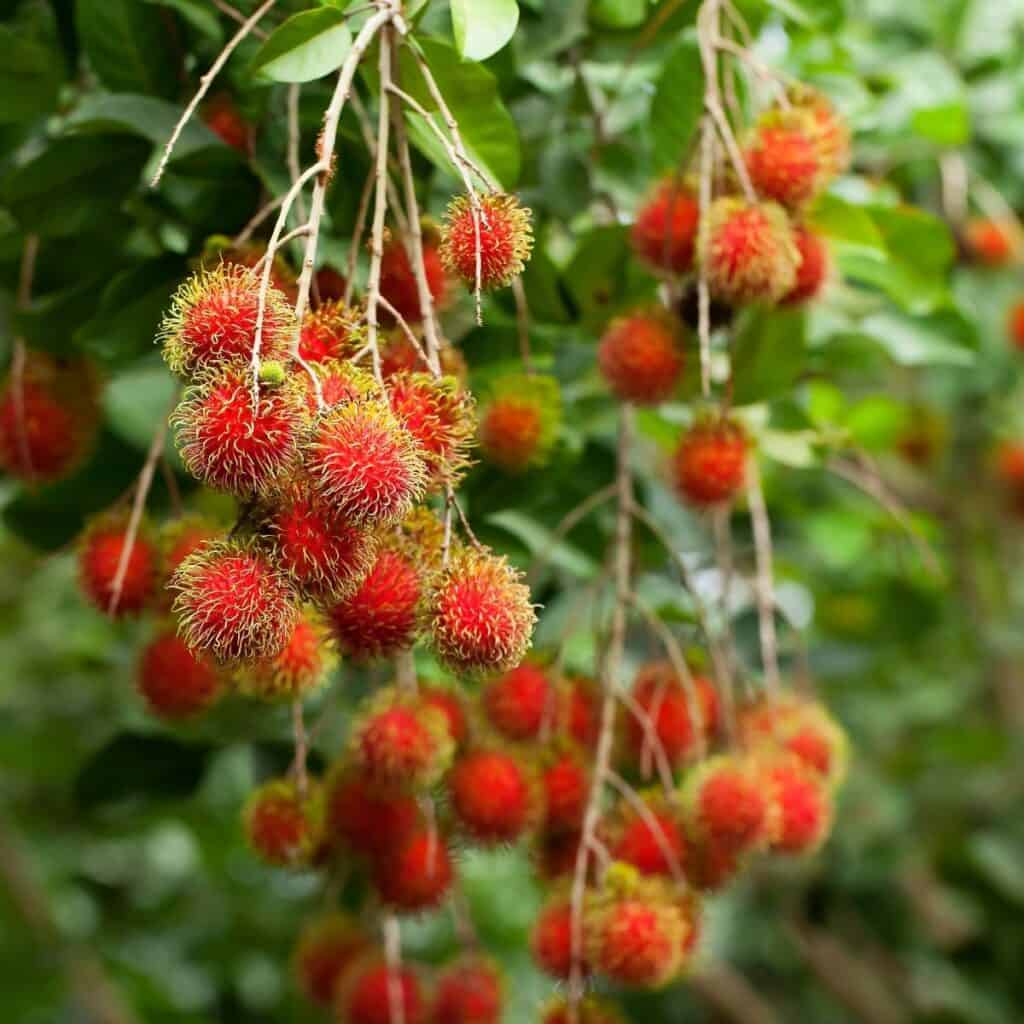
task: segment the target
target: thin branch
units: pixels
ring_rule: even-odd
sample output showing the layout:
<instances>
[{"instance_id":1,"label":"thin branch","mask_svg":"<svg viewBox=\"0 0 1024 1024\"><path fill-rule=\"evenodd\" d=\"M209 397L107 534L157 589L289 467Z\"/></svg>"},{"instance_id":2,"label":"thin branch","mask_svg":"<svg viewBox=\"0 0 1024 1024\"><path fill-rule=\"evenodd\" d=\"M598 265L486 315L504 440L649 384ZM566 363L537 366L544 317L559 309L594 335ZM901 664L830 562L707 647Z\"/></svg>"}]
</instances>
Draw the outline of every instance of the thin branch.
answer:
<instances>
[{"instance_id":1,"label":"thin branch","mask_svg":"<svg viewBox=\"0 0 1024 1024\"><path fill-rule=\"evenodd\" d=\"M698 326L702 395L706 400L711 395L711 342L710 291L705 260L700 260L698 271ZM714 146L713 129L706 115L701 122L701 157L699 181L699 220L704 225L711 205Z\"/></svg>"},{"instance_id":2,"label":"thin branch","mask_svg":"<svg viewBox=\"0 0 1024 1024\"><path fill-rule=\"evenodd\" d=\"M346 307L350 304L354 289L358 259L369 210L369 204L374 192L375 178L375 167L372 165L365 181L357 210L348 257L345 291L343 297L343 302Z\"/></svg>"},{"instance_id":3,"label":"thin branch","mask_svg":"<svg viewBox=\"0 0 1024 1024\"><path fill-rule=\"evenodd\" d=\"M681 887L686 887L688 883L685 873L666 835L664 828L638 793L615 770L609 770L607 780L612 787L616 789L643 822L653 837L670 870L674 881Z\"/></svg>"},{"instance_id":4,"label":"thin branch","mask_svg":"<svg viewBox=\"0 0 1024 1024\"><path fill-rule=\"evenodd\" d=\"M749 460L747 488L748 501L754 536L757 573L756 592L758 609L760 641L766 689L770 696L776 697L781 689L778 659L778 647L774 613L774 576L771 528L763 493L759 468L755 457Z\"/></svg>"},{"instance_id":5,"label":"thin branch","mask_svg":"<svg viewBox=\"0 0 1024 1024\"><path fill-rule=\"evenodd\" d=\"M247 17L240 11L232 5L223 0L210 0L214 7L236 22L244 25ZM251 30L251 34L257 38L264 40L268 38L268 33L254 26Z\"/></svg>"},{"instance_id":6,"label":"thin branch","mask_svg":"<svg viewBox=\"0 0 1024 1024\"><path fill-rule=\"evenodd\" d=\"M301 129L299 115L299 104L301 93L301 86L298 82L289 86L287 93L287 111L288 131L287 162L290 178L292 185L299 178L301 170L300 165L300 157ZM300 193L296 198L295 206L301 222L305 222L307 217L304 201ZM286 239L279 244L285 244Z\"/></svg>"},{"instance_id":7,"label":"thin branch","mask_svg":"<svg viewBox=\"0 0 1024 1024\"><path fill-rule=\"evenodd\" d=\"M551 533L549 543L534 558L527 570L527 581L535 581L541 569L545 567L558 543L591 513L615 496L617 492L616 484L612 483L588 496L566 514Z\"/></svg>"},{"instance_id":8,"label":"thin branch","mask_svg":"<svg viewBox=\"0 0 1024 1024\"><path fill-rule=\"evenodd\" d=\"M387 992L389 1007L389 1024L405 1024L404 987L402 983L402 959L400 926L397 916L389 913L384 920L385 957L388 970L388 981Z\"/></svg>"},{"instance_id":9,"label":"thin branch","mask_svg":"<svg viewBox=\"0 0 1024 1024\"><path fill-rule=\"evenodd\" d=\"M284 193L270 200L256 212L239 233L232 241L232 249L248 242L257 229L281 206L285 199Z\"/></svg>"},{"instance_id":10,"label":"thin branch","mask_svg":"<svg viewBox=\"0 0 1024 1024\"><path fill-rule=\"evenodd\" d=\"M350 97L351 106L356 115L372 164L376 163L377 146L372 124L365 106L355 90ZM389 193L389 211L404 235L408 230L408 224L401 206L400 197L396 186L389 172L387 185ZM393 59L393 69L398 67L397 59ZM389 159L389 165L395 162Z\"/></svg>"}]
</instances>

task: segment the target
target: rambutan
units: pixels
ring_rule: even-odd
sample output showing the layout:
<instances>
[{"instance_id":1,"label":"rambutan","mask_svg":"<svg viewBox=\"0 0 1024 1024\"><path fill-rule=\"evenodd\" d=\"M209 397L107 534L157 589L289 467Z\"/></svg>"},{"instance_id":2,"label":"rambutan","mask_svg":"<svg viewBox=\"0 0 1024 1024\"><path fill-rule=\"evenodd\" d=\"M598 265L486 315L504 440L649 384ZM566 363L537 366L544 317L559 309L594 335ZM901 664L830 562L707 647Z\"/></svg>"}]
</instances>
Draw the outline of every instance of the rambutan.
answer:
<instances>
[{"instance_id":1,"label":"rambutan","mask_svg":"<svg viewBox=\"0 0 1024 1024\"><path fill-rule=\"evenodd\" d=\"M1024 300L1019 299L1011 307L1007 320L1007 328L1008 336L1012 346L1019 351L1024 351Z\"/></svg>"},{"instance_id":2,"label":"rambutan","mask_svg":"<svg viewBox=\"0 0 1024 1024\"><path fill-rule=\"evenodd\" d=\"M182 458L188 471L206 485L248 499L269 493L295 460L306 425L306 418L301 399L301 383L293 376L278 387L260 387L258 404L255 408L248 369L228 366L207 376L197 385L189 387L172 417Z\"/></svg>"},{"instance_id":3,"label":"rambutan","mask_svg":"<svg viewBox=\"0 0 1024 1024\"><path fill-rule=\"evenodd\" d=\"M207 239L200 260L200 265L204 270L212 272L220 265L224 264L249 269L255 273L257 280L261 280L263 265L267 257L267 244L256 239L235 245L229 236L215 235ZM296 275L282 251L278 250L273 259L270 276L270 285L284 296L290 306L295 304L298 292Z\"/></svg>"},{"instance_id":4,"label":"rambutan","mask_svg":"<svg viewBox=\"0 0 1024 1024\"><path fill-rule=\"evenodd\" d=\"M671 478L675 490L685 501L700 507L719 505L732 500L745 485L747 460L750 443L747 433L737 421L723 417L698 420L682 433L672 457Z\"/></svg>"},{"instance_id":5,"label":"rambutan","mask_svg":"<svg viewBox=\"0 0 1024 1024\"><path fill-rule=\"evenodd\" d=\"M469 287L474 287L477 279L477 256L479 247L480 284L482 289L488 290L507 287L522 272L534 246L529 209L521 207L516 197L498 192L478 196L479 212L475 211L473 201L466 195L455 197L448 206L441 236L440 255L446 270L458 277Z\"/></svg>"},{"instance_id":6,"label":"rambutan","mask_svg":"<svg viewBox=\"0 0 1024 1024\"><path fill-rule=\"evenodd\" d=\"M365 933L351 917L338 911L310 920L301 931L293 957L293 968L300 990L314 1004L326 1008L332 1005L339 980L356 959L368 949L369 941Z\"/></svg>"},{"instance_id":7,"label":"rambutan","mask_svg":"<svg viewBox=\"0 0 1024 1024\"><path fill-rule=\"evenodd\" d=\"M801 259L797 272L795 285L781 300L782 305L802 305L818 297L825 285L830 269L828 247L823 237L805 226L799 225L794 228L794 236Z\"/></svg>"},{"instance_id":8,"label":"rambutan","mask_svg":"<svg viewBox=\"0 0 1024 1024\"><path fill-rule=\"evenodd\" d=\"M573 953L572 932L572 911L570 901L561 895L556 895L542 908L535 921L530 940L530 949L536 965L548 975L559 980L568 980L572 972ZM581 967L584 974L590 973L584 950L580 950Z\"/></svg>"},{"instance_id":9,"label":"rambutan","mask_svg":"<svg viewBox=\"0 0 1024 1024\"><path fill-rule=\"evenodd\" d=\"M594 998L585 998L579 1002L576 1011L575 1024L626 1024L626 1020L619 1009L612 1003ZM558 996L541 1011L540 1024L571 1024L573 1019L568 1003L564 997Z\"/></svg>"},{"instance_id":10,"label":"rambutan","mask_svg":"<svg viewBox=\"0 0 1024 1024\"><path fill-rule=\"evenodd\" d=\"M995 267L1008 265L1017 259L1020 249L1020 242L1016 228L1007 223L984 219L973 219L965 227L965 243L976 260L985 265Z\"/></svg>"},{"instance_id":11,"label":"rambutan","mask_svg":"<svg viewBox=\"0 0 1024 1024\"><path fill-rule=\"evenodd\" d=\"M993 456L994 470L1001 484L1006 487L1015 490L1024 489L1024 442L1013 440L1005 440L998 445Z\"/></svg>"},{"instance_id":12,"label":"rambutan","mask_svg":"<svg viewBox=\"0 0 1024 1024\"><path fill-rule=\"evenodd\" d=\"M370 373L345 360L332 358L309 364L319 386L319 398L327 409L343 404L363 399L382 398L382 392ZM303 373L301 378L305 391L305 405L311 417L316 416L321 407L317 394L317 389L308 373Z\"/></svg>"},{"instance_id":13,"label":"rambutan","mask_svg":"<svg viewBox=\"0 0 1024 1024\"><path fill-rule=\"evenodd\" d=\"M726 887L738 874L744 863L739 854L707 835L690 843L688 847L685 868L688 881L697 889L711 891L719 891Z\"/></svg>"},{"instance_id":14,"label":"rambutan","mask_svg":"<svg viewBox=\"0 0 1024 1024\"><path fill-rule=\"evenodd\" d=\"M383 549L378 552L372 567L353 594L333 606L329 612L332 630L344 654L359 660L385 657L411 646L418 631L423 587L421 575L413 562L393 550Z\"/></svg>"},{"instance_id":15,"label":"rambutan","mask_svg":"<svg viewBox=\"0 0 1024 1024\"><path fill-rule=\"evenodd\" d=\"M379 340L379 350L382 375L385 381L396 374L403 372L422 372L428 368L421 354L404 333L400 331L395 331L388 335L383 335ZM464 387L469 371L460 351L442 339L438 355L442 374L453 377ZM371 360L367 356L367 365Z\"/></svg>"},{"instance_id":16,"label":"rambutan","mask_svg":"<svg viewBox=\"0 0 1024 1024\"><path fill-rule=\"evenodd\" d=\"M503 737L515 741L531 740L537 738L546 714L552 713L553 687L543 666L529 662L525 662L488 682L482 693L481 703L488 720Z\"/></svg>"},{"instance_id":17,"label":"rambutan","mask_svg":"<svg viewBox=\"0 0 1024 1024\"><path fill-rule=\"evenodd\" d=\"M378 858L399 847L417 828L420 816L415 797L408 793L384 791L373 787L347 764L336 770L328 780L326 796L326 823L328 835L332 842L347 850L373 858Z\"/></svg>"},{"instance_id":18,"label":"rambutan","mask_svg":"<svg viewBox=\"0 0 1024 1024\"><path fill-rule=\"evenodd\" d=\"M641 814L637 808L627 804L621 806L616 817L608 824L606 844L613 859L632 866L643 875L671 876L677 868L686 864L687 842L677 814L667 806L664 800L651 796L642 796L646 813Z\"/></svg>"},{"instance_id":19,"label":"rambutan","mask_svg":"<svg viewBox=\"0 0 1024 1024\"><path fill-rule=\"evenodd\" d=\"M455 815L472 839L482 844L491 844L514 841L532 822L538 809L534 781L526 766L510 754L498 749L479 749L464 754L457 759L450 774L448 783Z\"/></svg>"},{"instance_id":20,"label":"rambutan","mask_svg":"<svg viewBox=\"0 0 1024 1024\"><path fill-rule=\"evenodd\" d=\"M221 262L209 267L202 267L178 288L158 331L157 340L161 345L164 358L172 372L184 375L193 375L227 363L247 366L255 344L260 305L261 279L251 268L232 262ZM262 325L260 353L265 360L286 360L296 327L293 312L284 294L272 285L267 292Z\"/></svg>"},{"instance_id":21,"label":"rambutan","mask_svg":"<svg viewBox=\"0 0 1024 1024\"><path fill-rule=\"evenodd\" d=\"M453 553L441 575L434 595L430 626L436 652L444 663L459 672L498 671L517 665L529 649L536 615L530 600L529 588L520 582L521 574L509 565L505 559L484 550L465 549Z\"/></svg>"},{"instance_id":22,"label":"rambutan","mask_svg":"<svg viewBox=\"0 0 1024 1024\"><path fill-rule=\"evenodd\" d=\"M314 488L326 502L356 525L387 525L400 521L424 494L427 478L422 449L392 412L386 401L372 399L339 405L327 411L316 424L304 459Z\"/></svg>"},{"instance_id":23,"label":"rambutan","mask_svg":"<svg viewBox=\"0 0 1024 1024\"><path fill-rule=\"evenodd\" d=\"M645 405L657 404L671 397L683 370L684 354L681 342L681 327L668 314L644 311L613 320L603 336L598 349L598 364L602 375L613 393L622 400Z\"/></svg>"},{"instance_id":24,"label":"rambutan","mask_svg":"<svg viewBox=\"0 0 1024 1024\"><path fill-rule=\"evenodd\" d=\"M835 109L832 103L823 93L800 83L789 91L789 101L792 108L809 116L809 122L821 172L826 184L840 174L846 171L850 163L851 149L850 129L846 121Z\"/></svg>"},{"instance_id":25,"label":"rambutan","mask_svg":"<svg viewBox=\"0 0 1024 1024\"><path fill-rule=\"evenodd\" d=\"M172 629L163 629L145 646L140 659L137 678L139 690L146 702L148 710L155 716L171 721L186 719L207 709L220 695L221 679L214 664L204 656L192 652Z\"/></svg>"},{"instance_id":26,"label":"rambutan","mask_svg":"<svg viewBox=\"0 0 1024 1024\"><path fill-rule=\"evenodd\" d=\"M478 433L481 450L486 460L509 472L516 473L545 464L557 440L561 425L562 409L559 387L554 378L540 375L511 374L504 376L492 384L489 398L480 418Z\"/></svg>"},{"instance_id":27,"label":"rambutan","mask_svg":"<svg viewBox=\"0 0 1024 1024\"><path fill-rule=\"evenodd\" d=\"M462 696L454 689L437 687L420 687L419 696L422 703L435 708L444 715L449 735L457 747L462 746L468 737L469 725L466 710Z\"/></svg>"},{"instance_id":28,"label":"rambutan","mask_svg":"<svg viewBox=\"0 0 1024 1024\"><path fill-rule=\"evenodd\" d=\"M322 793L315 784L309 783L309 791L304 797L291 780L278 779L265 784L250 795L243 812L243 824L246 837L251 849L267 863L275 866L298 867L308 865L320 842L323 829Z\"/></svg>"},{"instance_id":29,"label":"rambutan","mask_svg":"<svg viewBox=\"0 0 1024 1024\"><path fill-rule=\"evenodd\" d=\"M426 997L419 976L411 967L402 966L392 970L379 954L369 954L356 962L341 980L335 996L335 1008L339 1024L396 1024L400 1020L407 1024L428 1024ZM400 1005L400 1018L393 1003L396 998Z\"/></svg>"},{"instance_id":30,"label":"rambutan","mask_svg":"<svg viewBox=\"0 0 1024 1024\"><path fill-rule=\"evenodd\" d=\"M149 535L148 527L143 524L131 542L120 590L116 587L119 568L129 539L127 517L112 514L100 518L87 528L79 543L78 554L79 582L84 595L92 605L102 612L117 617L138 614L154 599L159 562L158 550Z\"/></svg>"},{"instance_id":31,"label":"rambutan","mask_svg":"<svg viewBox=\"0 0 1024 1024\"><path fill-rule=\"evenodd\" d=\"M396 239L386 244L382 258L380 280L380 294L409 325L419 324L423 318L416 278L407 250L401 240ZM424 234L422 251L428 285L435 308L442 307L446 301L448 289L448 280L435 235L429 231ZM380 322L390 326L395 319L383 308L380 312Z\"/></svg>"},{"instance_id":32,"label":"rambutan","mask_svg":"<svg viewBox=\"0 0 1024 1024\"><path fill-rule=\"evenodd\" d=\"M183 561L202 547L206 543L215 539L223 533L211 522L200 516L189 516L184 518L169 521L161 527L159 538L162 576L165 585Z\"/></svg>"},{"instance_id":33,"label":"rambutan","mask_svg":"<svg viewBox=\"0 0 1024 1024\"><path fill-rule=\"evenodd\" d=\"M316 612L303 611L293 626L290 637L283 649L271 658L247 662L237 673L236 682L239 692L247 696L270 701L288 701L302 698L315 691L324 684L337 662L327 628Z\"/></svg>"},{"instance_id":34,"label":"rambutan","mask_svg":"<svg viewBox=\"0 0 1024 1024\"><path fill-rule=\"evenodd\" d=\"M320 305L328 303L339 302L344 299L348 284L346 277L335 268L325 265L316 272L315 279L315 293L318 297L317 309Z\"/></svg>"},{"instance_id":35,"label":"rambutan","mask_svg":"<svg viewBox=\"0 0 1024 1024\"><path fill-rule=\"evenodd\" d=\"M361 348L364 332L362 311L335 301L322 301L317 309L308 313L303 321L299 336L298 352L300 357L308 363L320 363L334 359L348 359Z\"/></svg>"},{"instance_id":36,"label":"rambutan","mask_svg":"<svg viewBox=\"0 0 1024 1024\"><path fill-rule=\"evenodd\" d=\"M454 869L446 843L435 828L423 828L408 837L386 856L375 861L373 865L373 878L375 889L383 903L401 913L415 913L438 906L446 895L453 881Z\"/></svg>"},{"instance_id":37,"label":"rambutan","mask_svg":"<svg viewBox=\"0 0 1024 1024\"><path fill-rule=\"evenodd\" d=\"M558 730L562 735L566 735L586 750L593 746L598 738L600 710L596 687L592 680L579 677L571 677L561 682L557 699Z\"/></svg>"},{"instance_id":38,"label":"rambutan","mask_svg":"<svg viewBox=\"0 0 1024 1024\"><path fill-rule=\"evenodd\" d=\"M57 360L41 352L30 352L26 356L21 370L9 374L0 393L0 468L17 478L31 484L50 483L69 476L84 460L91 450L99 427L98 383L91 365L84 360Z\"/></svg>"},{"instance_id":39,"label":"rambutan","mask_svg":"<svg viewBox=\"0 0 1024 1024\"><path fill-rule=\"evenodd\" d=\"M437 981L431 1015L432 1024L500 1024L504 999L501 975L496 965L487 958L469 954L446 966Z\"/></svg>"},{"instance_id":40,"label":"rambutan","mask_svg":"<svg viewBox=\"0 0 1024 1024\"><path fill-rule=\"evenodd\" d=\"M541 772L541 786L544 803L544 828L550 832L576 832L581 827L590 787L589 773L583 758L577 751L565 750L546 763Z\"/></svg>"},{"instance_id":41,"label":"rambutan","mask_svg":"<svg viewBox=\"0 0 1024 1024\"><path fill-rule=\"evenodd\" d=\"M765 760L759 771L768 791L775 815L770 847L777 852L796 855L815 852L827 838L831 828L831 802L826 784L822 778L808 769L799 758L789 755Z\"/></svg>"},{"instance_id":42,"label":"rambutan","mask_svg":"<svg viewBox=\"0 0 1024 1024\"><path fill-rule=\"evenodd\" d=\"M435 707L421 702L417 696L407 696L391 689L380 691L353 729L349 741L353 760L368 783L384 787L419 790L427 788L439 779L450 763L454 745L448 733L446 716Z\"/></svg>"},{"instance_id":43,"label":"rambutan","mask_svg":"<svg viewBox=\"0 0 1024 1024\"><path fill-rule=\"evenodd\" d=\"M761 846L769 838L772 808L767 788L754 765L735 755L725 754L704 761L690 772L683 789L686 812L692 836L706 838L713 846L737 854L745 854Z\"/></svg>"},{"instance_id":44,"label":"rambutan","mask_svg":"<svg viewBox=\"0 0 1024 1024\"><path fill-rule=\"evenodd\" d=\"M250 138L250 128L230 95L222 93L215 96L204 105L201 116L204 123L227 145L244 153L248 150Z\"/></svg>"},{"instance_id":45,"label":"rambutan","mask_svg":"<svg viewBox=\"0 0 1024 1024\"><path fill-rule=\"evenodd\" d=\"M800 257L792 227L784 210L773 202L750 204L739 198L728 197L714 201L701 228L698 240L698 258L705 271L711 291L715 297L736 305L755 303L775 304L790 292L796 283Z\"/></svg>"},{"instance_id":46,"label":"rambutan","mask_svg":"<svg viewBox=\"0 0 1024 1024\"><path fill-rule=\"evenodd\" d=\"M656 271L663 271L676 275L684 274L692 270L699 218L699 200L692 188L675 177L660 181L638 210L631 232L631 244L640 260Z\"/></svg>"},{"instance_id":47,"label":"rambutan","mask_svg":"<svg viewBox=\"0 0 1024 1024\"><path fill-rule=\"evenodd\" d=\"M218 661L227 662L276 657L289 643L299 611L294 592L281 572L251 545L228 540L209 543L183 560L168 585L175 595L172 609L179 622L179 633L192 650L208 652Z\"/></svg>"},{"instance_id":48,"label":"rambutan","mask_svg":"<svg viewBox=\"0 0 1024 1024\"><path fill-rule=\"evenodd\" d=\"M827 182L816 142L813 116L807 111L791 108L769 110L759 118L744 156L752 184L763 198L773 200L791 209L807 204L817 196Z\"/></svg>"}]
</instances>

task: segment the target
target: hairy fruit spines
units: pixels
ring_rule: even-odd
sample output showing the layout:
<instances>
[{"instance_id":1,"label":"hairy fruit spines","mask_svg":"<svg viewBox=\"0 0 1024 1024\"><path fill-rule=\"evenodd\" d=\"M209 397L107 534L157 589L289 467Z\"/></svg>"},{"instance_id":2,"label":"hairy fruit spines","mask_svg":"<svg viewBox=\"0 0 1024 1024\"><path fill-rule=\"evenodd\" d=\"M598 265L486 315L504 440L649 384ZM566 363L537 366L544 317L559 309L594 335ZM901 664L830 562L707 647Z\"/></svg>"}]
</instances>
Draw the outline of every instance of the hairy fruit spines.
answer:
<instances>
[{"instance_id":1,"label":"hairy fruit spines","mask_svg":"<svg viewBox=\"0 0 1024 1024\"><path fill-rule=\"evenodd\" d=\"M465 195L457 196L449 204L441 231L440 254L446 270L458 277L469 287L475 287L477 260L477 221L479 225L480 284L483 291L506 287L521 274L532 252L533 240L530 211L520 206L517 197L501 193L490 193L478 196L479 219L472 199Z\"/></svg>"},{"instance_id":2,"label":"hairy fruit spines","mask_svg":"<svg viewBox=\"0 0 1024 1024\"><path fill-rule=\"evenodd\" d=\"M508 374L494 382L480 416L478 434L482 453L487 461L510 473L519 473L546 463L558 439L562 420L562 404L559 386L553 377L541 375Z\"/></svg>"},{"instance_id":3,"label":"hairy fruit spines","mask_svg":"<svg viewBox=\"0 0 1024 1024\"><path fill-rule=\"evenodd\" d=\"M672 482L679 496L688 502L699 507L709 507L729 502L739 494L746 482L746 466L749 455L750 441L746 431L738 421L722 417L700 418L681 434L672 458L671 469Z\"/></svg>"},{"instance_id":4,"label":"hairy fruit spines","mask_svg":"<svg viewBox=\"0 0 1024 1024\"><path fill-rule=\"evenodd\" d=\"M612 321L602 338L598 350L598 365L602 375L613 393L621 399L644 405L654 405L671 398L685 365L681 325L664 310L651 309L638 311Z\"/></svg>"},{"instance_id":5,"label":"hairy fruit spines","mask_svg":"<svg viewBox=\"0 0 1024 1024\"><path fill-rule=\"evenodd\" d=\"M671 176L659 182L638 209L630 237L632 246L639 259L653 270L679 276L692 270L699 219L699 203L697 195L688 183Z\"/></svg>"},{"instance_id":6,"label":"hairy fruit spines","mask_svg":"<svg viewBox=\"0 0 1024 1024\"><path fill-rule=\"evenodd\" d=\"M243 824L246 837L252 850L269 864L286 867L300 867L309 864L321 840L323 824L322 795L317 785L311 783L306 794L302 795L293 781L280 779L265 784L251 794L243 811Z\"/></svg>"},{"instance_id":7,"label":"hairy fruit spines","mask_svg":"<svg viewBox=\"0 0 1024 1024\"><path fill-rule=\"evenodd\" d=\"M146 523L142 522L131 542L120 587L117 587L119 569L129 538L129 517L113 513L101 517L87 527L78 544L78 567L80 586L87 599L100 612L117 617L138 614L150 604L155 595L159 566L159 554Z\"/></svg>"}]
</instances>

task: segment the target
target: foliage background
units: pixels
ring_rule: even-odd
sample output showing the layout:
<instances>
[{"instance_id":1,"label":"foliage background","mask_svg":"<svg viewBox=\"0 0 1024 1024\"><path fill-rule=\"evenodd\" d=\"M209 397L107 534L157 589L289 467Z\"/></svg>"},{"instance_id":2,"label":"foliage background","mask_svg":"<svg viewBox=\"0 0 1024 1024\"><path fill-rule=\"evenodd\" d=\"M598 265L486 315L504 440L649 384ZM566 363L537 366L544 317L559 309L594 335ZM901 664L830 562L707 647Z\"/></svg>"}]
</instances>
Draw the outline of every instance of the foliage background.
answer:
<instances>
[{"instance_id":1,"label":"foliage background","mask_svg":"<svg viewBox=\"0 0 1024 1024\"><path fill-rule=\"evenodd\" d=\"M1024 852L1019 526L991 484L989 456L995 440L1022 432L1019 357L1006 346L1005 310L1024 286L1019 269L984 271L962 262L944 216L940 163L952 153L965 157L978 210L996 193L1024 206L1024 3L1008 0L741 0L764 59L827 89L856 128L857 163L816 211L846 278L812 314L746 319L736 339L737 399L759 431L783 601L804 634L786 633L788 662L796 672L805 643L816 683L854 739L856 757L832 842L810 865L760 873L714 901L707 959L734 964L786 1022L905 1021L992 1024L1024 1020ZM36 1024L83 1019L68 997L66 968L83 950L96 955L146 1023L312 1021L289 985L291 939L319 896L315 879L262 869L244 849L235 821L252 782L283 767L289 754L286 716L229 704L200 726L170 731L147 719L133 690L134 658L151 624L112 625L80 602L70 546L82 523L129 488L172 385L152 347L154 327L171 290L209 234L234 232L285 178L284 88L253 69L260 43L249 39L227 65L225 83L260 131L249 162L193 122L158 193L147 191L145 171L231 26L202 0L0 0L0 336L5 360L16 333L40 349L89 352L106 369L105 428L98 454L75 479L35 494L4 481L0 538L0 861L20 861L56 932L46 941L26 927L23 904L0 887L0 977L7 1020ZM535 211L542 243L526 277L536 354L563 384L567 420L554 464L517 482L481 467L466 486L467 508L482 537L526 565L565 511L611 478L614 409L594 373L595 337L614 310L652 295L656 284L629 262L623 225L653 177L682 158L699 111L700 74L692 36L695 0L522 0L515 38L481 68L458 62L447 2L414 5L466 134ZM528 966L523 938L539 899L518 852L469 856L463 869L476 922L511 974L512 1022L527 1021L545 986ZM661 482L660 457L689 411L683 404L641 416L640 479L646 501L683 550L696 552L713 588L705 525L676 506ZM600 516L561 546L540 584L542 648L562 640L568 606L597 571L612 524ZM474 389L517 362L513 311L499 298L478 330L463 306L445 320L472 365ZM826 468L833 451L853 443L875 456L888 483L914 509L909 528L936 553L936 572L901 523ZM329 201L328 259L341 265L368 159L356 123L345 116L339 175ZM693 615L650 541L641 546L639 592L686 633ZM631 1005L635 1021L715 1021L697 987L684 984ZM330 758L365 679L343 668L319 751ZM453 943L447 921L427 919L407 928L407 949L440 960ZM31 305L13 308L25 234L43 238ZM925 423L939 440L937 457L921 468L897 455L900 437ZM329 89L325 78L302 88L303 143L310 148ZM457 184L425 158L418 167L435 215ZM595 641L585 622L568 636L570 666L592 668ZM746 599L735 610L746 663L757 666L755 614ZM746 515L734 521L739 565L753 560ZM640 631L629 638L633 663L651 652ZM281 0L278 18L317 4ZM159 481L151 507L167 505Z\"/></svg>"}]
</instances>

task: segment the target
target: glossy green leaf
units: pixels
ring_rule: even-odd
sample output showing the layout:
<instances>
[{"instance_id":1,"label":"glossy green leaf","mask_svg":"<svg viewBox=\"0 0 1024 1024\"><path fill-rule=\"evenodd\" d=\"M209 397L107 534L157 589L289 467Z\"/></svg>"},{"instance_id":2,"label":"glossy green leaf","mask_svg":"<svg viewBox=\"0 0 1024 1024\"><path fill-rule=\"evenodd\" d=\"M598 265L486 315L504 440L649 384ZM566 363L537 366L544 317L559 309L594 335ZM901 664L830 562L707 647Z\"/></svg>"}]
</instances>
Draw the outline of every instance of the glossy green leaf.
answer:
<instances>
[{"instance_id":1,"label":"glossy green leaf","mask_svg":"<svg viewBox=\"0 0 1024 1024\"><path fill-rule=\"evenodd\" d=\"M334 8L321 8L296 14L278 27L264 43L253 59L252 68L264 77L278 82L301 83L321 78L340 67L351 49L352 38L344 13Z\"/></svg>"},{"instance_id":2,"label":"glossy green leaf","mask_svg":"<svg viewBox=\"0 0 1024 1024\"><path fill-rule=\"evenodd\" d=\"M655 94L652 101L650 118L653 136L655 165L660 171L678 168L692 145L703 107L704 76L696 41L685 40L670 52L657 82Z\"/></svg>"},{"instance_id":3,"label":"glossy green leaf","mask_svg":"<svg viewBox=\"0 0 1024 1024\"><path fill-rule=\"evenodd\" d=\"M740 405L763 401L789 389L805 367L806 357L806 316L800 311L761 310L753 313L740 330L734 343L732 357L734 401Z\"/></svg>"},{"instance_id":4,"label":"glossy green leaf","mask_svg":"<svg viewBox=\"0 0 1024 1024\"><path fill-rule=\"evenodd\" d=\"M468 60L482 61L492 56L505 46L513 36L519 21L519 10L517 0L451 0L451 16L456 47L461 56Z\"/></svg>"},{"instance_id":5,"label":"glossy green leaf","mask_svg":"<svg viewBox=\"0 0 1024 1024\"><path fill-rule=\"evenodd\" d=\"M0 123L25 121L51 112L56 106L58 92L63 74L60 56L38 41L5 25L0 25L0 94L4 98L0 104Z\"/></svg>"}]
</instances>

